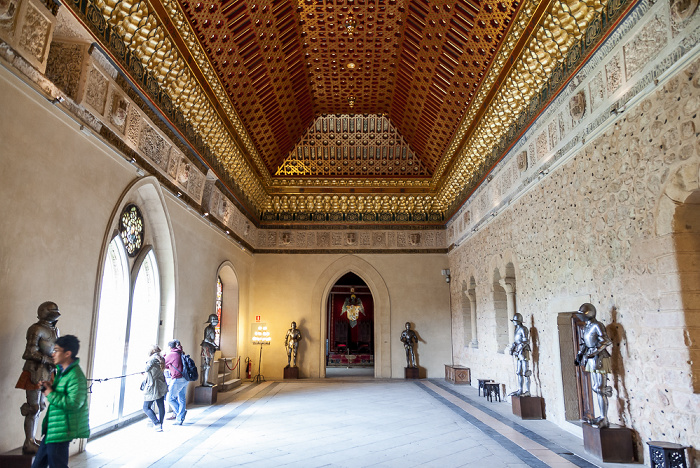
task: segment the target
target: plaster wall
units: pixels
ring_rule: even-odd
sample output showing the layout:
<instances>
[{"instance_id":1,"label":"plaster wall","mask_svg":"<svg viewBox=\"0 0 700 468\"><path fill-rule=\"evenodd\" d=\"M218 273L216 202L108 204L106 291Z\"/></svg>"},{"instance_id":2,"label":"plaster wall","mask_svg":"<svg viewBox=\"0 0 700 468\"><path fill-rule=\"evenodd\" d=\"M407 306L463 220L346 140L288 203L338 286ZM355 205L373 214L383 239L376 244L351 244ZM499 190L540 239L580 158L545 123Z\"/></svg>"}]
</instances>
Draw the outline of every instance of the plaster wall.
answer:
<instances>
[{"instance_id":1,"label":"plaster wall","mask_svg":"<svg viewBox=\"0 0 700 468\"><path fill-rule=\"evenodd\" d=\"M346 255L341 254L286 255L270 254L259 254L255 256L254 281L251 287L251 323L254 315L261 315L261 321L267 323L272 339L272 345L264 347L262 373L269 379L281 379L287 363L283 340L291 321L295 321L303 334L298 356L301 378L317 378L325 375L325 364L322 358L325 347L325 302L329 290L343 274L352 271L364 279L369 285L375 299L375 353L382 356L375 356L375 376L387 378L403 378L403 368L406 364L403 344L398 340L405 323L409 321L421 339L417 347L419 365L429 379L444 376L444 364L451 362L449 341L445 340L450 323L448 286L440 272L446 265L447 257L441 254ZM257 363L259 348L248 344L250 357Z\"/></svg>"},{"instance_id":2,"label":"plaster wall","mask_svg":"<svg viewBox=\"0 0 700 468\"><path fill-rule=\"evenodd\" d=\"M116 210L127 198L140 199L129 187L142 182L134 167L94 136L81 132L78 124L8 72L4 67L0 67L0 214L3 221L0 225L0 297L4 298L0 316L0 353L7 358L0 361L0 385L4 390L0 398L0 411L9 430L0 431L0 453L20 446L24 438L22 431L23 421L19 408L25 401L24 391L13 388L22 370L26 330L36 319L36 309L40 303L50 299L59 305L62 315L58 324L61 334L75 334L81 341L81 364L89 379L108 377L91 368L90 360L93 322L98 302L99 281L107 241L111 238ZM161 329L160 341L161 347L174 335L181 340L186 351L197 357L206 317L214 311L216 273L221 263L230 262L239 280L240 311L247 317L249 281L252 257L222 233L156 184L150 189L157 192L165 214L164 226L152 225L145 241L158 247L164 241L159 236L170 236L175 258L174 285L161 285L174 316L170 330Z\"/></svg>"},{"instance_id":3,"label":"plaster wall","mask_svg":"<svg viewBox=\"0 0 700 468\"><path fill-rule=\"evenodd\" d=\"M558 314L576 311L583 302L593 302L612 340L613 390L608 416L615 422L635 429L639 456L646 457L645 440L666 440L696 447L700 442L700 399L697 362L698 345L697 266L686 258L696 258L699 217L693 208L679 216L676 207L696 204L700 147L698 112L700 105L700 62L697 58L620 117L606 131L574 153L573 157L514 202L448 254L455 287L452 292L455 361L472 369L472 383L478 378L491 378L506 384L509 392L516 388L512 357L498 352L494 337L496 330L493 300L493 272L512 262L515 268L516 311L521 313L532 334L533 393L545 397L546 417L565 425L562 368L559 351ZM463 310L470 310L467 294L471 276L475 279L478 348L473 348L465 341Z\"/></svg>"}]
</instances>

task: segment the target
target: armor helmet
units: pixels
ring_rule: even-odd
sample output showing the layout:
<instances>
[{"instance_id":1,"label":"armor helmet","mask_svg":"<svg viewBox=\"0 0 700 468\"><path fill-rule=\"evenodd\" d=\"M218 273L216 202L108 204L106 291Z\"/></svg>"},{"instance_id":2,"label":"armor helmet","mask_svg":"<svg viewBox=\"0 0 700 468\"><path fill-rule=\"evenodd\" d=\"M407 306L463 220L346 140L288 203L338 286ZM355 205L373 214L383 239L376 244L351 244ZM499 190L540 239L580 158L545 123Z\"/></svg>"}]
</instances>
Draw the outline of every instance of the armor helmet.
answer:
<instances>
[{"instance_id":1,"label":"armor helmet","mask_svg":"<svg viewBox=\"0 0 700 468\"><path fill-rule=\"evenodd\" d=\"M523 318L521 314L516 312L511 320L511 321L517 324L522 324L523 320Z\"/></svg>"},{"instance_id":2,"label":"armor helmet","mask_svg":"<svg viewBox=\"0 0 700 468\"><path fill-rule=\"evenodd\" d=\"M56 322L60 316L60 312L58 306L54 302L48 301L41 304L38 308L37 313L37 317L41 320L49 322Z\"/></svg>"},{"instance_id":3,"label":"armor helmet","mask_svg":"<svg viewBox=\"0 0 700 468\"><path fill-rule=\"evenodd\" d=\"M577 314L581 319L586 320L590 320L596 318L596 308L590 303L585 303L581 305Z\"/></svg>"},{"instance_id":4,"label":"armor helmet","mask_svg":"<svg viewBox=\"0 0 700 468\"><path fill-rule=\"evenodd\" d=\"M210 314L206 323L210 323L211 324L216 322L217 324L218 322L218 316L215 314Z\"/></svg>"}]
</instances>

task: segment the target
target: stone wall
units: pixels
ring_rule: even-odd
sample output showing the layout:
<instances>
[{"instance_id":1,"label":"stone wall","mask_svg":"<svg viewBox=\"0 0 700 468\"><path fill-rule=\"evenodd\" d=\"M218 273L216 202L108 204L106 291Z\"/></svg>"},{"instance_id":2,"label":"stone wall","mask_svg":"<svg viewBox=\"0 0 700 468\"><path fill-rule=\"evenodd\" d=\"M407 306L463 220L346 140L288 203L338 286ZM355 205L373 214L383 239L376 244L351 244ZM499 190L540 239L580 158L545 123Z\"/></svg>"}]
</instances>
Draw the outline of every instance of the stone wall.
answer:
<instances>
[{"instance_id":1,"label":"stone wall","mask_svg":"<svg viewBox=\"0 0 700 468\"><path fill-rule=\"evenodd\" d=\"M510 392L516 384L511 357L497 350L494 299L494 275L504 276L508 262L514 265L516 308L531 331L533 344L533 392L545 397L547 417L565 426L562 367L559 350L558 314L574 312L582 302L591 302L598 307L598 318L605 323L614 344L612 361L615 371L609 418L638 432L638 453L646 458L645 440L667 440L697 447L700 443L700 399L697 364L700 335L698 305L698 265L687 256L697 256L700 219L697 209L699 155L700 59L696 59L627 111L603 133L582 147L567 162L551 172L448 254L453 277L452 297L455 362L472 368L473 379L488 377L507 384ZM475 283L478 348L465 342L464 315L471 310L467 294L472 277Z\"/></svg>"}]
</instances>

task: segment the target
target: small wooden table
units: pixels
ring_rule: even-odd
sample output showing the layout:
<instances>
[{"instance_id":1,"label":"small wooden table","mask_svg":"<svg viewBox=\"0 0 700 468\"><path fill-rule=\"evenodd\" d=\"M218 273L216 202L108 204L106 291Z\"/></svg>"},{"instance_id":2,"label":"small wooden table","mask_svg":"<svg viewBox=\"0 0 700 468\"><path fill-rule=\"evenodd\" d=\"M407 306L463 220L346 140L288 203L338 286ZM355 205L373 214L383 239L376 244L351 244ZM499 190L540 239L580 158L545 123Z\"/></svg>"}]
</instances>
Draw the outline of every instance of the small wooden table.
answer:
<instances>
[{"instance_id":1,"label":"small wooden table","mask_svg":"<svg viewBox=\"0 0 700 468\"><path fill-rule=\"evenodd\" d=\"M500 384L493 382L486 382L484 385L484 392L486 397L488 401L492 402L494 397L498 398L499 403L501 401L500 394Z\"/></svg>"},{"instance_id":2,"label":"small wooden table","mask_svg":"<svg viewBox=\"0 0 700 468\"><path fill-rule=\"evenodd\" d=\"M493 382L493 380L489 379L477 379L478 381L478 395L481 396L481 392L484 388L485 384L489 382ZM484 391L484 396L486 396L486 394Z\"/></svg>"}]
</instances>

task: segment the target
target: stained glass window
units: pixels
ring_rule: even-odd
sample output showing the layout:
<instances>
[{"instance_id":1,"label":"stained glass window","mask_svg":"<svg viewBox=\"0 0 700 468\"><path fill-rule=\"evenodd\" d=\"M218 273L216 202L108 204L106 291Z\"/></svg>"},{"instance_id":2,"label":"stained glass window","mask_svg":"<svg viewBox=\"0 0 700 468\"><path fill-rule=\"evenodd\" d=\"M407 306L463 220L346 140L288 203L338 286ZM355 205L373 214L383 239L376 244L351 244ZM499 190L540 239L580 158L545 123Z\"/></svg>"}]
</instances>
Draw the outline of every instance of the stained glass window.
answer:
<instances>
[{"instance_id":1,"label":"stained glass window","mask_svg":"<svg viewBox=\"0 0 700 468\"><path fill-rule=\"evenodd\" d=\"M217 276L217 281L216 304L216 314L218 318L218 323L215 328L215 341L216 345L220 347L221 322L222 316L222 310L223 288L221 278Z\"/></svg>"},{"instance_id":2,"label":"stained glass window","mask_svg":"<svg viewBox=\"0 0 700 468\"><path fill-rule=\"evenodd\" d=\"M136 205L130 204L125 207L120 217L120 235L126 249L127 253L130 257L136 256L140 250L143 244L144 234L144 221L139 209Z\"/></svg>"}]
</instances>

